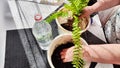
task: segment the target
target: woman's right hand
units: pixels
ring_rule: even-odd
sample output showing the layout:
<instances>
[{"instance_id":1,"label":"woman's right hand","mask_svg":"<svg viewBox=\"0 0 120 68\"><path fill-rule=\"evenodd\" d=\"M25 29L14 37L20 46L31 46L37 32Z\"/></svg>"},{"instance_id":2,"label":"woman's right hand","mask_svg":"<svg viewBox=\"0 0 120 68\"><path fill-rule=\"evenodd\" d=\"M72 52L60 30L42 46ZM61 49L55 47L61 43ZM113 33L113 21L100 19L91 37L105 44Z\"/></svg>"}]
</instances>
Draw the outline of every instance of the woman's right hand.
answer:
<instances>
[{"instance_id":1,"label":"woman's right hand","mask_svg":"<svg viewBox=\"0 0 120 68\"><path fill-rule=\"evenodd\" d=\"M88 6L84 8L79 18L85 17L89 17L94 11L92 7L93 6Z\"/></svg>"}]
</instances>

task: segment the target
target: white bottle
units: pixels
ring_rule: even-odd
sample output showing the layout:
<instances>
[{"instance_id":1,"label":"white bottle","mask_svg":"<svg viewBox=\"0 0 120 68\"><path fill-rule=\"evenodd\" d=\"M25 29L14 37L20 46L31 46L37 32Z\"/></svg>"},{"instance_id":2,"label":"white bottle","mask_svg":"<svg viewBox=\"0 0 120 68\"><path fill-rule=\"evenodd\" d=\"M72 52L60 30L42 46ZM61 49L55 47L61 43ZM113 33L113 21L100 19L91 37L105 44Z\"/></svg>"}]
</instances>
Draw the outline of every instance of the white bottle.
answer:
<instances>
[{"instance_id":1,"label":"white bottle","mask_svg":"<svg viewBox=\"0 0 120 68\"><path fill-rule=\"evenodd\" d=\"M40 21L42 20L42 16L38 14L36 15L35 16L35 21L36 21L32 29L33 34L35 37L41 49L46 50L48 50L49 46L49 45L53 39L52 33L52 29L50 24L43 20L44 21Z\"/></svg>"}]
</instances>

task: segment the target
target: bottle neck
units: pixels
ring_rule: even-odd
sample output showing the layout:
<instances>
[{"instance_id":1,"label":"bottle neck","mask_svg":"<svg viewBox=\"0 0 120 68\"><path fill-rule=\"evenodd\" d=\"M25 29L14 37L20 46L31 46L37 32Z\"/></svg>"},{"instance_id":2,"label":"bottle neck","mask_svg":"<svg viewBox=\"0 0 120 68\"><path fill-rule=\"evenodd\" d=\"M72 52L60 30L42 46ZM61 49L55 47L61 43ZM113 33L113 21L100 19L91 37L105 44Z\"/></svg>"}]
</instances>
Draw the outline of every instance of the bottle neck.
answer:
<instances>
[{"instance_id":1,"label":"bottle neck","mask_svg":"<svg viewBox=\"0 0 120 68\"><path fill-rule=\"evenodd\" d=\"M34 18L36 22L40 22L42 20L42 16L40 14L36 14L34 17Z\"/></svg>"},{"instance_id":2,"label":"bottle neck","mask_svg":"<svg viewBox=\"0 0 120 68\"><path fill-rule=\"evenodd\" d=\"M42 23L40 19L40 21L35 20L36 23Z\"/></svg>"}]
</instances>

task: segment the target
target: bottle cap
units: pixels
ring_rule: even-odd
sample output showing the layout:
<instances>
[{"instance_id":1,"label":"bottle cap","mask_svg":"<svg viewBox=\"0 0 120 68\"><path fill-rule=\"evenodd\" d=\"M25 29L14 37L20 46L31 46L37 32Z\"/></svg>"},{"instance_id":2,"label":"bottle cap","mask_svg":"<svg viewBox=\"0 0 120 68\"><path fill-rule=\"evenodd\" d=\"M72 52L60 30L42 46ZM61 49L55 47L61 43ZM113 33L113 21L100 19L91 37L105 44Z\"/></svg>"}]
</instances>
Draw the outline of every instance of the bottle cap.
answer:
<instances>
[{"instance_id":1,"label":"bottle cap","mask_svg":"<svg viewBox=\"0 0 120 68\"><path fill-rule=\"evenodd\" d=\"M42 16L40 14L36 14L34 18L37 22L38 21L42 20Z\"/></svg>"}]
</instances>

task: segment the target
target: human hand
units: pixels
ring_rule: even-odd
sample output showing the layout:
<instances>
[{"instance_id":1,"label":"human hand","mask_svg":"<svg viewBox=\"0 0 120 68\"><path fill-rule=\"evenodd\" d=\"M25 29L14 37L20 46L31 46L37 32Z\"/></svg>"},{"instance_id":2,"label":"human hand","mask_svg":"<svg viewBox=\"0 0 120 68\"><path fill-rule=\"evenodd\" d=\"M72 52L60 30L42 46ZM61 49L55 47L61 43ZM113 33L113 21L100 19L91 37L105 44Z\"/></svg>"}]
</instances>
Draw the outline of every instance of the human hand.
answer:
<instances>
[{"instance_id":1,"label":"human hand","mask_svg":"<svg viewBox=\"0 0 120 68\"><path fill-rule=\"evenodd\" d=\"M60 52L61 58L63 61L64 62L71 62L73 59L73 54L74 56L73 52L74 46L71 47L66 49L63 49L61 53ZM83 46L83 59L87 61L90 61L91 59L90 55L87 50L90 48L88 46L84 47L86 46Z\"/></svg>"},{"instance_id":2,"label":"human hand","mask_svg":"<svg viewBox=\"0 0 120 68\"><path fill-rule=\"evenodd\" d=\"M73 59L73 52L74 46L71 47L66 49L63 49L61 53L60 52L61 58L63 61L64 62L71 62Z\"/></svg>"},{"instance_id":3,"label":"human hand","mask_svg":"<svg viewBox=\"0 0 120 68\"><path fill-rule=\"evenodd\" d=\"M92 7L93 6L88 6L84 8L79 18L85 17L89 17L94 11Z\"/></svg>"}]
</instances>

